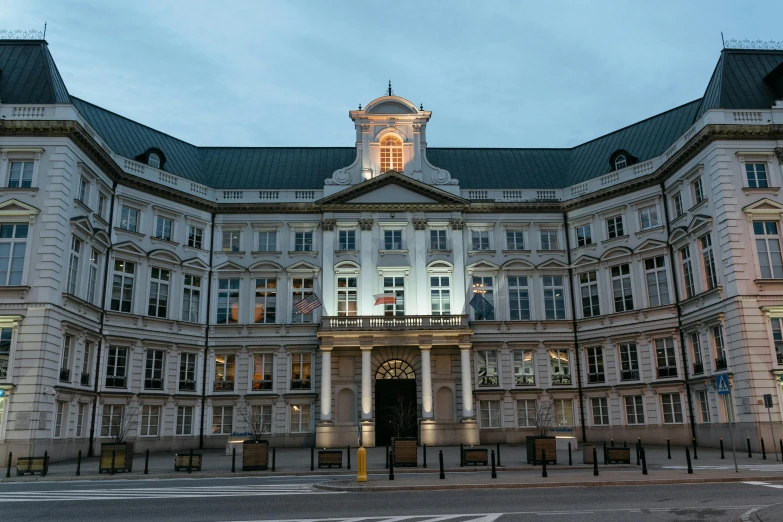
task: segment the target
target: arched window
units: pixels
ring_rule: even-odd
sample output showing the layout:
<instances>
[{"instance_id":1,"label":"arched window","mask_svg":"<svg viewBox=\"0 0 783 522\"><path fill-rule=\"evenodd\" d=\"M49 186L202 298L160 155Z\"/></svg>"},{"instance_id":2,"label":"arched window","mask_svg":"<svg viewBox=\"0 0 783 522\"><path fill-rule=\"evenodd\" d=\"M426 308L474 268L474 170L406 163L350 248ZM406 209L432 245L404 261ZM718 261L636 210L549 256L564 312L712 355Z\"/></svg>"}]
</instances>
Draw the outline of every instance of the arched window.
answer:
<instances>
[{"instance_id":1,"label":"arched window","mask_svg":"<svg viewBox=\"0 0 783 522\"><path fill-rule=\"evenodd\" d=\"M383 137L380 144L380 170L382 174L390 170L393 170L397 172L402 172L403 168L402 155L402 141L397 137L393 135L388 135Z\"/></svg>"},{"instance_id":2,"label":"arched window","mask_svg":"<svg viewBox=\"0 0 783 522\"><path fill-rule=\"evenodd\" d=\"M615 170L619 170L625 168L627 165L627 160L625 154L621 154L616 157L614 162L615 166Z\"/></svg>"},{"instance_id":3,"label":"arched window","mask_svg":"<svg viewBox=\"0 0 783 522\"><path fill-rule=\"evenodd\" d=\"M376 380L385 379L415 379L415 374L413 368L407 362L400 360L390 360L383 363L378 369L376 373Z\"/></svg>"},{"instance_id":4,"label":"arched window","mask_svg":"<svg viewBox=\"0 0 783 522\"><path fill-rule=\"evenodd\" d=\"M153 152L148 155L148 165L155 168L160 168L160 156L156 153Z\"/></svg>"}]
</instances>

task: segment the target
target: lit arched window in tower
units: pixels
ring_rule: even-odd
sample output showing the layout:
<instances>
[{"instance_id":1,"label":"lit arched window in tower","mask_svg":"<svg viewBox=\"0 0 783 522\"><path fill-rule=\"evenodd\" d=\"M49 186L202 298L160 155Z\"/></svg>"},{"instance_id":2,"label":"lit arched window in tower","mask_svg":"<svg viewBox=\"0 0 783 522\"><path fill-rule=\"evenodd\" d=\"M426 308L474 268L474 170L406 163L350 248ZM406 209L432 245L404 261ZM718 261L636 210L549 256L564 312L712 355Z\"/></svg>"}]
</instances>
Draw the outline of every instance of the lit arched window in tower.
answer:
<instances>
[{"instance_id":1,"label":"lit arched window in tower","mask_svg":"<svg viewBox=\"0 0 783 522\"><path fill-rule=\"evenodd\" d=\"M402 141L397 137L393 135L388 135L383 137L380 144L380 170L382 174L390 170L401 172L403 171L402 152Z\"/></svg>"}]
</instances>

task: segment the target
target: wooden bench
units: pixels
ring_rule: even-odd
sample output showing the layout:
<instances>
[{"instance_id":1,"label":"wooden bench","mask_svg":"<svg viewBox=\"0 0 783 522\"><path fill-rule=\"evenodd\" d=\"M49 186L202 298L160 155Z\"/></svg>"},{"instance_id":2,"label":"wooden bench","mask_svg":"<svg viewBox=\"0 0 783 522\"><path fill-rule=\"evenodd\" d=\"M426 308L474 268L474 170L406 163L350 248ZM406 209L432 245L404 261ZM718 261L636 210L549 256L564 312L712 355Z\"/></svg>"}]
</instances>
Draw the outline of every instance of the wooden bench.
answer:
<instances>
[{"instance_id":1,"label":"wooden bench","mask_svg":"<svg viewBox=\"0 0 783 522\"><path fill-rule=\"evenodd\" d=\"M605 450L605 460L606 464L613 463L631 464L630 448L612 447L607 447Z\"/></svg>"},{"instance_id":2,"label":"wooden bench","mask_svg":"<svg viewBox=\"0 0 783 522\"><path fill-rule=\"evenodd\" d=\"M418 464L417 459L417 438L394 438L392 442L393 444L393 450L394 466L404 466L417 467Z\"/></svg>"},{"instance_id":3,"label":"wooden bench","mask_svg":"<svg viewBox=\"0 0 783 522\"><path fill-rule=\"evenodd\" d=\"M330 468L334 466L342 469L342 460L343 454L342 450L318 450L318 468L326 467Z\"/></svg>"},{"instance_id":4,"label":"wooden bench","mask_svg":"<svg viewBox=\"0 0 783 522\"><path fill-rule=\"evenodd\" d=\"M463 461L464 465L484 465L484 466L488 465L488 450L481 448L468 448L463 450Z\"/></svg>"},{"instance_id":5,"label":"wooden bench","mask_svg":"<svg viewBox=\"0 0 783 522\"><path fill-rule=\"evenodd\" d=\"M190 462L190 456L189 452L188 454L176 454L175 457L174 467L174 471L185 471L188 469ZM201 471L202 465L202 454L197 454L195 452L192 456L192 465L190 466L192 471Z\"/></svg>"},{"instance_id":6,"label":"wooden bench","mask_svg":"<svg viewBox=\"0 0 783 522\"><path fill-rule=\"evenodd\" d=\"M32 475L38 473L42 476L46 476L48 469L48 457L19 457L17 460L17 476L23 476L28 473Z\"/></svg>"}]
</instances>

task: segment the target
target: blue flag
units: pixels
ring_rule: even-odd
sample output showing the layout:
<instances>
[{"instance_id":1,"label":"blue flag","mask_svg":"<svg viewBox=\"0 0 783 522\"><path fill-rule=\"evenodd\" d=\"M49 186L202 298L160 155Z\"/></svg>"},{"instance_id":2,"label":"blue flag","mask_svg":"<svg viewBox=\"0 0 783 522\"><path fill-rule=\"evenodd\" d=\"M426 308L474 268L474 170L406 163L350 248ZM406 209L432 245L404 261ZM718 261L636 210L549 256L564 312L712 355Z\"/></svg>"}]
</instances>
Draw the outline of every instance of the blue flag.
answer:
<instances>
[{"instance_id":1,"label":"blue flag","mask_svg":"<svg viewBox=\"0 0 783 522\"><path fill-rule=\"evenodd\" d=\"M494 309L493 305L479 293L476 293L469 303L473 309L477 316L485 317L491 314Z\"/></svg>"}]
</instances>

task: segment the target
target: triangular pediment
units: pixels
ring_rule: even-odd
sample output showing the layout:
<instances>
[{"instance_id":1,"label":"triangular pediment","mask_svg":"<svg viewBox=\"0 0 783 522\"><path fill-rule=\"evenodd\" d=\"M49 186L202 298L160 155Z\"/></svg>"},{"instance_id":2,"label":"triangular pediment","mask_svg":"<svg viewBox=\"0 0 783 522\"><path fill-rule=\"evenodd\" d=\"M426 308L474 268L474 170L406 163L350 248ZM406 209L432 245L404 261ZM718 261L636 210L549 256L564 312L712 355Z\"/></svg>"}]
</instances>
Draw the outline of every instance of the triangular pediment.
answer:
<instances>
[{"instance_id":1,"label":"triangular pediment","mask_svg":"<svg viewBox=\"0 0 783 522\"><path fill-rule=\"evenodd\" d=\"M323 206L344 205L468 205L469 201L394 171L389 171L381 175L353 186L317 201L316 204Z\"/></svg>"},{"instance_id":2,"label":"triangular pediment","mask_svg":"<svg viewBox=\"0 0 783 522\"><path fill-rule=\"evenodd\" d=\"M540 270L541 269L562 269L567 268L566 264L556 259L549 259L539 264L536 268Z\"/></svg>"},{"instance_id":3,"label":"triangular pediment","mask_svg":"<svg viewBox=\"0 0 783 522\"><path fill-rule=\"evenodd\" d=\"M126 242L120 243L113 246L113 250L116 252L120 252L137 256L141 256L146 257L148 253L134 243L130 241Z\"/></svg>"},{"instance_id":4,"label":"triangular pediment","mask_svg":"<svg viewBox=\"0 0 783 522\"><path fill-rule=\"evenodd\" d=\"M196 269L201 270L208 270L209 266L199 258L192 258L182 262L183 267L187 267Z\"/></svg>"},{"instance_id":5,"label":"triangular pediment","mask_svg":"<svg viewBox=\"0 0 783 522\"><path fill-rule=\"evenodd\" d=\"M39 209L13 198L0 203L0 215L36 215L39 213Z\"/></svg>"},{"instance_id":6,"label":"triangular pediment","mask_svg":"<svg viewBox=\"0 0 783 522\"><path fill-rule=\"evenodd\" d=\"M321 271L319 267L305 261L300 261L286 267L286 272L303 272L313 273Z\"/></svg>"},{"instance_id":7,"label":"triangular pediment","mask_svg":"<svg viewBox=\"0 0 783 522\"><path fill-rule=\"evenodd\" d=\"M496 264L486 260L480 260L468 265L465 268L467 272L482 271L496 271L501 267Z\"/></svg>"},{"instance_id":8,"label":"triangular pediment","mask_svg":"<svg viewBox=\"0 0 783 522\"><path fill-rule=\"evenodd\" d=\"M615 247L608 250L601 255L601 260L604 261L626 257L632 255L633 251L627 247Z\"/></svg>"},{"instance_id":9,"label":"triangular pediment","mask_svg":"<svg viewBox=\"0 0 783 522\"><path fill-rule=\"evenodd\" d=\"M686 229L690 233L695 231L703 227L711 225L712 218L710 216L700 215L695 215Z\"/></svg>"},{"instance_id":10,"label":"triangular pediment","mask_svg":"<svg viewBox=\"0 0 783 522\"><path fill-rule=\"evenodd\" d=\"M237 264L229 261L215 267L215 271L226 272L243 272L247 269Z\"/></svg>"},{"instance_id":11,"label":"triangular pediment","mask_svg":"<svg viewBox=\"0 0 783 522\"><path fill-rule=\"evenodd\" d=\"M600 260L592 256L583 255L573 261L572 266L577 267L588 266L597 264Z\"/></svg>"},{"instance_id":12,"label":"triangular pediment","mask_svg":"<svg viewBox=\"0 0 783 522\"><path fill-rule=\"evenodd\" d=\"M79 216L71 219L71 226L80 230L84 233L88 235L94 235L94 229L87 216Z\"/></svg>"},{"instance_id":13,"label":"triangular pediment","mask_svg":"<svg viewBox=\"0 0 783 522\"><path fill-rule=\"evenodd\" d=\"M650 251L659 250L667 247L666 243L662 241L652 239L648 239L638 246L634 251L636 253L641 253Z\"/></svg>"},{"instance_id":14,"label":"triangular pediment","mask_svg":"<svg viewBox=\"0 0 783 522\"><path fill-rule=\"evenodd\" d=\"M777 202L768 198L764 198L743 208L743 211L750 214L755 213L778 213L783 212L783 204Z\"/></svg>"},{"instance_id":15,"label":"triangular pediment","mask_svg":"<svg viewBox=\"0 0 783 522\"><path fill-rule=\"evenodd\" d=\"M157 249L149 252L148 256L150 260L158 261L173 264L181 264L181 259L174 253L164 249Z\"/></svg>"}]
</instances>

